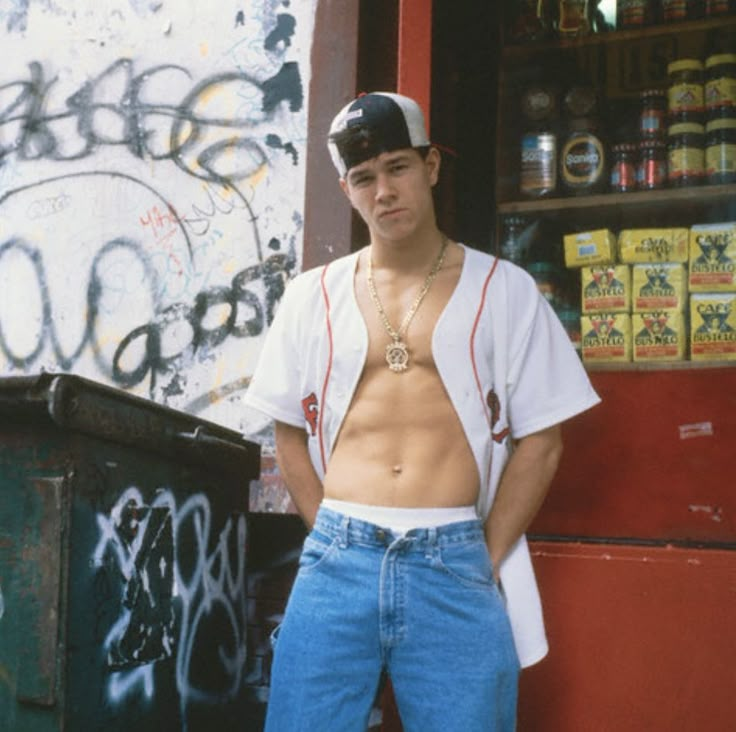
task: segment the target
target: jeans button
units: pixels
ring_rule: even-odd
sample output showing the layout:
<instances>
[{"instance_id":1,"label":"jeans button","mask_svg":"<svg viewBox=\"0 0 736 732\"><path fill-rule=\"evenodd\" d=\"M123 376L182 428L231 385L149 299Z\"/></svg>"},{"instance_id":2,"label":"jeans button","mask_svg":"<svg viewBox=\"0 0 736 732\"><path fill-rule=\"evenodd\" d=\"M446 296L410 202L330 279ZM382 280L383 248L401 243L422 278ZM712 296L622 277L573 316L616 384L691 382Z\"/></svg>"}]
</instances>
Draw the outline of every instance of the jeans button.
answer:
<instances>
[{"instance_id":1,"label":"jeans button","mask_svg":"<svg viewBox=\"0 0 736 732\"><path fill-rule=\"evenodd\" d=\"M375 533L375 536L377 540L381 542L385 542L386 540L386 534L385 530L381 529L377 529Z\"/></svg>"}]
</instances>

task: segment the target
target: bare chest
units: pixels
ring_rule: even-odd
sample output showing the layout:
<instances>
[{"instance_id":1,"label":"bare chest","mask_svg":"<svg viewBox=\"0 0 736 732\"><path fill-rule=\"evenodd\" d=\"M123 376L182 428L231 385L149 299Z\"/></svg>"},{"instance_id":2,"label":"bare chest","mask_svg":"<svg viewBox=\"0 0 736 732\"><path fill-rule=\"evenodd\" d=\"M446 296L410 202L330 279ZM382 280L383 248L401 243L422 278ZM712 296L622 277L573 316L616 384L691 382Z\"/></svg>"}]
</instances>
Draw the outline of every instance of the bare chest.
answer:
<instances>
[{"instance_id":1,"label":"bare chest","mask_svg":"<svg viewBox=\"0 0 736 732\"><path fill-rule=\"evenodd\" d=\"M356 298L368 331L369 345L365 367L366 371L389 368L387 360L401 361L404 357L395 350L405 351L409 369L419 367L435 369L432 353L432 339L435 328L451 296L458 279L457 273L448 271L439 275L421 301L416 300L421 288L421 283L389 278L375 279L375 293L371 294L365 277L357 277L355 283Z\"/></svg>"}]
</instances>

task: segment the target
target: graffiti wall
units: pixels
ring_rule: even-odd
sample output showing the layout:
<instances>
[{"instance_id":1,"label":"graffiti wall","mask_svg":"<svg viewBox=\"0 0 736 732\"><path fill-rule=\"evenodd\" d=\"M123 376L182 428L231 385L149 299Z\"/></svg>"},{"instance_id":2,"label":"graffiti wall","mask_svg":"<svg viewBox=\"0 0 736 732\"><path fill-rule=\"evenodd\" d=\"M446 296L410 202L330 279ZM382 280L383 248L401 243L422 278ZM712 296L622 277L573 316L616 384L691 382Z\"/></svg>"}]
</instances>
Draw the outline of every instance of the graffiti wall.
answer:
<instances>
[{"instance_id":1,"label":"graffiti wall","mask_svg":"<svg viewBox=\"0 0 736 732\"><path fill-rule=\"evenodd\" d=\"M77 373L253 435L266 426L258 415L244 411L239 401L287 280L300 268L301 259L310 48L317 0L226 0L213 4L188 0L73 0L62 4L47 0L11 0L0 5L4 52L0 78L0 376L30 374L43 370Z\"/></svg>"}]
</instances>

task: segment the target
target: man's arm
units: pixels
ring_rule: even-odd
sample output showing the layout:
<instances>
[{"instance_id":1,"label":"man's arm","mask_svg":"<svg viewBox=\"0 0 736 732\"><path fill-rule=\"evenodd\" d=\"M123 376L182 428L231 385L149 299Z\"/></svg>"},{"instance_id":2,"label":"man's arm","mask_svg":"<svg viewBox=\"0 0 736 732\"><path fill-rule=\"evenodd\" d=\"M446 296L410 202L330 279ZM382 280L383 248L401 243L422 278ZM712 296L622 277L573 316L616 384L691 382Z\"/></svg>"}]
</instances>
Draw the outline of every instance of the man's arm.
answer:
<instances>
[{"instance_id":1,"label":"man's arm","mask_svg":"<svg viewBox=\"0 0 736 732\"><path fill-rule=\"evenodd\" d=\"M323 496L323 486L310 460L307 445L307 434L305 430L282 422L275 421L275 432L276 457L279 470L297 510L309 528L313 525L319 505Z\"/></svg>"},{"instance_id":2,"label":"man's arm","mask_svg":"<svg viewBox=\"0 0 736 732\"><path fill-rule=\"evenodd\" d=\"M508 552L529 526L542 504L559 463L562 452L562 441L560 425L556 425L539 432L531 434L519 440L501 478L494 502L485 525L485 536L497 581L499 576L499 567Z\"/></svg>"}]
</instances>

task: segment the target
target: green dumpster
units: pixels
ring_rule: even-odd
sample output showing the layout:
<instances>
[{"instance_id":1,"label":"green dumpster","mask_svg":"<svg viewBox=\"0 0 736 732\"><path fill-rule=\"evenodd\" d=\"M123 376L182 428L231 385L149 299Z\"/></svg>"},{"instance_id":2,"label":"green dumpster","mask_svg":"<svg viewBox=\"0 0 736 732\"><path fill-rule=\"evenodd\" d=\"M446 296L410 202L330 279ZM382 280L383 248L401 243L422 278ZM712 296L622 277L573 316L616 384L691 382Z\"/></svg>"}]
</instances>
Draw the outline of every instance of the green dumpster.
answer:
<instances>
[{"instance_id":1,"label":"green dumpster","mask_svg":"<svg viewBox=\"0 0 736 732\"><path fill-rule=\"evenodd\" d=\"M246 680L248 669L246 560L248 487L259 475L260 449L236 432L76 376L43 374L37 376L0 379L0 730L21 732L119 730L204 730L257 729Z\"/></svg>"}]
</instances>

